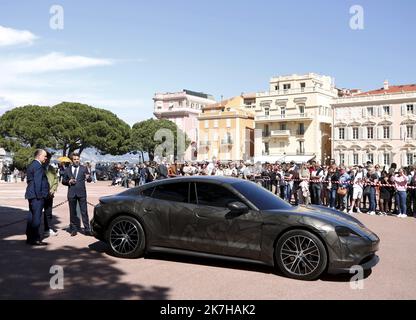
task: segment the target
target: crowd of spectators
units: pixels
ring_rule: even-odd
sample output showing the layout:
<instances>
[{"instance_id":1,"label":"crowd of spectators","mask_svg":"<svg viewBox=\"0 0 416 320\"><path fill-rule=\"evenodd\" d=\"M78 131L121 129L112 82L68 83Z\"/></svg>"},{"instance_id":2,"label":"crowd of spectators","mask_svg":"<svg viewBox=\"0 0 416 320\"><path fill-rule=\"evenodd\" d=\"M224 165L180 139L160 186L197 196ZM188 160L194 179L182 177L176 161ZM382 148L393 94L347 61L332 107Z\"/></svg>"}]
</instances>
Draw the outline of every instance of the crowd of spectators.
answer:
<instances>
[{"instance_id":1,"label":"crowd of spectators","mask_svg":"<svg viewBox=\"0 0 416 320\"><path fill-rule=\"evenodd\" d=\"M159 162L147 162L134 165L118 163L114 165L112 185L121 185L125 187L139 186L154 180L170 178L180 176L207 175L226 176L250 180L259 184L281 198L294 205L305 204L321 205L338 209L346 213L353 214L362 212L372 215L388 215L395 214L400 217L416 216L416 180L415 167L398 168L394 162L389 168L369 163L347 167L342 165L338 165L333 161L327 165L322 165L316 161L298 164L294 162L282 163L254 163L247 161L227 162L213 161L173 163Z\"/></svg>"}]
</instances>

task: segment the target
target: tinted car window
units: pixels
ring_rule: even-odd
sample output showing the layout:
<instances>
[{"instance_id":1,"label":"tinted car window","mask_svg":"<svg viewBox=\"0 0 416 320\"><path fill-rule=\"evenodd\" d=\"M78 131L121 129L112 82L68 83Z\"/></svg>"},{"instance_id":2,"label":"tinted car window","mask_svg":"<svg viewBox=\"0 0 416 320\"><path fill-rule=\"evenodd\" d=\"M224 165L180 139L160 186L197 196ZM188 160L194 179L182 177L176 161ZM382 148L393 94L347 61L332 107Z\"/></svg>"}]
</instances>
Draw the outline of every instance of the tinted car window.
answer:
<instances>
[{"instance_id":1,"label":"tinted car window","mask_svg":"<svg viewBox=\"0 0 416 320\"><path fill-rule=\"evenodd\" d=\"M246 198L254 204L257 208L261 210L282 209L290 209L293 207L286 202L264 188L259 186L253 182L245 181L232 184L232 186Z\"/></svg>"},{"instance_id":2,"label":"tinted car window","mask_svg":"<svg viewBox=\"0 0 416 320\"><path fill-rule=\"evenodd\" d=\"M149 188L141 191L140 194L144 196L151 197L154 190L154 187L150 188Z\"/></svg>"},{"instance_id":3,"label":"tinted car window","mask_svg":"<svg viewBox=\"0 0 416 320\"><path fill-rule=\"evenodd\" d=\"M191 183L190 186L190 194L189 199L190 203L195 204L197 204L196 193L196 187L195 183Z\"/></svg>"},{"instance_id":4,"label":"tinted car window","mask_svg":"<svg viewBox=\"0 0 416 320\"><path fill-rule=\"evenodd\" d=\"M188 202L188 194L189 184L188 182L184 182L182 183L177 183L165 184L157 186L156 186L154 191L152 195L152 199L153 198L170 201L179 202Z\"/></svg>"},{"instance_id":5,"label":"tinted car window","mask_svg":"<svg viewBox=\"0 0 416 320\"><path fill-rule=\"evenodd\" d=\"M225 207L231 202L238 201L242 201L230 191L223 187L215 184L203 183L196 183L197 187L198 204L203 205L213 206L220 207Z\"/></svg>"}]
</instances>

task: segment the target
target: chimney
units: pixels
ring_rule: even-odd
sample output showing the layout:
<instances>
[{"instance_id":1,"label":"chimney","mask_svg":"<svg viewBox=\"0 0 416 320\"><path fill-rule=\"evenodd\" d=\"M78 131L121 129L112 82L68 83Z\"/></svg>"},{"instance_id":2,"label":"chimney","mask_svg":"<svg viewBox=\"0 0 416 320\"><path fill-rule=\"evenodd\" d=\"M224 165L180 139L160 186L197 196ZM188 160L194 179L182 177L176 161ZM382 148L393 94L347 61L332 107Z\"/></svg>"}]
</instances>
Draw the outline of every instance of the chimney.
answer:
<instances>
[{"instance_id":1,"label":"chimney","mask_svg":"<svg viewBox=\"0 0 416 320\"><path fill-rule=\"evenodd\" d=\"M385 80L384 83L384 90L388 90L389 88L389 84L388 80Z\"/></svg>"}]
</instances>

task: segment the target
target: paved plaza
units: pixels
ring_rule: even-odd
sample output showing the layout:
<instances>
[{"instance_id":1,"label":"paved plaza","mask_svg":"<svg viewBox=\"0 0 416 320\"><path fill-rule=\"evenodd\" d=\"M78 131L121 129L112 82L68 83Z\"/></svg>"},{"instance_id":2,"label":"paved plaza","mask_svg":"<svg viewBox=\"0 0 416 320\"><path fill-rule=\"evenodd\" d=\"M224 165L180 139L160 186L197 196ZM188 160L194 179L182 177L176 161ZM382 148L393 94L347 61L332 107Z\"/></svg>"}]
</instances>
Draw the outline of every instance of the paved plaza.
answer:
<instances>
[{"instance_id":1,"label":"paved plaza","mask_svg":"<svg viewBox=\"0 0 416 320\"><path fill-rule=\"evenodd\" d=\"M115 258L107 254L105 245L93 238L80 234L72 238L64 229L69 223L69 211L67 202L53 211L59 236L46 239L49 245L45 247L31 247L25 244L25 220L27 212L27 203L24 199L25 183L2 183L0 185L0 299L201 299L205 300L252 299L394 299L416 299L416 293L416 218L401 219L389 216L384 217L361 214L356 216L380 237L381 243L379 254L380 262L364 280L362 289L352 289L349 282L351 275L325 276L319 280L310 282L299 281L285 278L275 273L273 269L255 265L159 254L153 254L142 259L126 260ZM99 197L124 191L119 187L111 187L108 182L99 182L95 184L88 184L88 201L93 204L97 203ZM49 272L53 265L62 266L64 273L64 289L54 289L50 288L50 279L55 275ZM60 203L66 200L66 187L60 185L54 204ZM89 214L91 219L93 207L88 206Z\"/></svg>"}]
</instances>

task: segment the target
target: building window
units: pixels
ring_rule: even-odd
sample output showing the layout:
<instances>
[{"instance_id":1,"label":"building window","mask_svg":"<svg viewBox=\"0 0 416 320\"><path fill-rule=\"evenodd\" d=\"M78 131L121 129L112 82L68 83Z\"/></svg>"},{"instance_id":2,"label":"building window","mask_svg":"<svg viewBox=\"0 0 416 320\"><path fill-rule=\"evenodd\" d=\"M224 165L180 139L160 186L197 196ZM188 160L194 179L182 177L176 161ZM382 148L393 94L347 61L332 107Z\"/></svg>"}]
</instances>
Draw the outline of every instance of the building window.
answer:
<instances>
[{"instance_id":1,"label":"building window","mask_svg":"<svg viewBox=\"0 0 416 320\"><path fill-rule=\"evenodd\" d=\"M300 135L304 135L305 132L304 123L299 123L298 128L298 134Z\"/></svg>"},{"instance_id":2,"label":"building window","mask_svg":"<svg viewBox=\"0 0 416 320\"><path fill-rule=\"evenodd\" d=\"M229 128L231 127L231 119L226 119L226 127Z\"/></svg>"},{"instance_id":3,"label":"building window","mask_svg":"<svg viewBox=\"0 0 416 320\"><path fill-rule=\"evenodd\" d=\"M359 159L358 161L359 155L356 153L354 153L353 156L353 165L358 165L359 163Z\"/></svg>"},{"instance_id":4,"label":"building window","mask_svg":"<svg viewBox=\"0 0 416 320\"><path fill-rule=\"evenodd\" d=\"M269 116L270 114L270 109L269 108L265 108L264 111L266 116Z\"/></svg>"},{"instance_id":5,"label":"building window","mask_svg":"<svg viewBox=\"0 0 416 320\"><path fill-rule=\"evenodd\" d=\"M289 84L284 84L283 87L284 90L289 90L291 87L291 85Z\"/></svg>"},{"instance_id":6,"label":"building window","mask_svg":"<svg viewBox=\"0 0 416 320\"><path fill-rule=\"evenodd\" d=\"M263 135L264 137L268 137L270 133L269 132L269 125L266 124L264 127Z\"/></svg>"},{"instance_id":7,"label":"building window","mask_svg":"<svg viewBox=\"0 0 416 320\"><path fill-rule=\"evenodd\" d=\"M299 141L299 147L298 152L299 154L303 154L305 153L304 142L305 141Z\"/></svg>"},{"instance_id":8,"label":"building window","mask_svg":"<svg viewBox=\"0 0 416 320\"><path fill-rule=\"evenodd\" d=\"M413 137L413 126L411 125L407 125L406 128L406 136L408 139L412 139Z\"/></svg>"},{"instance_id":9,"label":"building window","mask_svg":"<svg viewBox=\"0 0 416 320\"><path fill-rule=\"evenodd\" d=\"M414 112L415 108L414 110L414 105L412 104L408 104L407 107L407 114L412 114L416 113Z\"/></svg>"},{"instance_id":10,"label":"building window","mask_svg":"<svg viewBox=\"0 0 416 320\"><path fill-rule=\"evenodd\" d=\"M286 123L282 123L281 125L280 123L280 130L287 130L287 124Z\"/></svg>"},{"instance_id":11,"label":"building window","mask_svg":"<svg viewBox=\"0 0 416 320\"><path fill-rule=\"evenodd\" d=\"M214 120L214 128L218 128L218 120Z\"/></svg>"},{"instance_id":12,"label":"building window","mask_svg":"<svg viewBox=\"0 0 416 320\"><path fill-rule=\"evenodd\" d=\"M205 125L205 129L208 129L209 127L209 121L207 120L204 121Z\"/></svg>"},{"instance_id":13,"label":"building window","mask_svg":"<svg viewBox=\"0 0 416 320\"><path fill-rule=\"evenodd\" d=\"M279 85L275 85L275 90L278 91L279 89Z\"/></svg>"},{"instance_id":14,"label":"building window","mask_svg":"<svg viewBox=\"0 0 416 320\"><path fill-rule=\"evenodd\" d=\"M345 154L341 153L339 155L339 161L340 165L346 164L345 163Z\"/></svg>"},{"instance_id":15,"label":"building window","mask_svg":"<svg viewBox=\"0 0 416 320\"><path fill-rule=\"evenodd\" d=\"M303 92L306 86L306 83L302 82L301 84L300 82L301 92Z\"/></svg>"},{"instance_id":16,"label":"building window","mask_svg":"<svg viewBox=\"0 0 416 320\"><path fill-rule=\"evenodd\" d=\"M390 106L383 106L383 115L385 116L389 116L391 115L391 111Z\"/></svg>"},{"instance_id":17,"label":"building window","mask_svg":"<svg viewBox=\"0 0 416 320\"><path fill-rule=\"evenodd\" d=\"M367 127L367 139L373 139L374 137L374 128L372 127Z\"/></svg>"},{"instance_id":18,"label":"building window","mask_svg":"<svg viewBox=\"0 0 416 320\"><path fill-rule=\"evenodd\" d=\"M265 142L264 146L265 144L265 154L268 155L269 153L269 143L267 142Z\"/></svg>"},{"instance_id":19,"label":"building window","mask_svg":"<svg viewBox=\"0 0 416 320\"><path fill-rule=\"evenodd\" d=\"M353 127L355 128L352 128L353 133L353 137L351 138L354 140L358 140L359 138L359 128L357 127Z\"/></svg>"},{"instance_id":20,"label":"building window","mask_svg":"<svg viewBox=\"0 0 416 320\"><path fill-rule=\"evenodd\" d=\"M373 165L374 161L374 154L370 153L368 153L367 156L367 161L371 162Z\"/></svg>"},{"instance_id":21,"label":"building window","mask_svg":"<svg viewBox=\"0 0 416 320\"><path fill-rule=\"evenodd\" d=\"M384 126L383 129L383 139L390 139L390 127L386 126Z\"/></svg>"},{"instance_id":22,"label":"building window","mask_svg":"<svg viewBox=\"0 0 416 320\"><path fill-rule=\"evenodd\" d=\"M367 107L367 116L372 116L370 117L374 116L374 107Z\"/></svg>"},{"instance_id":23,"label":"building window","mask_svg":"<svg viewBox=\"0 0 416 320\"><path fill-rule=\"evenodd\" d=\"M345 128L339 128L339 140L345 140Z\"/></svg>"},{"instance_id":24,"label":"building window","mask_svg":"<svg viewBox=\"0 0 416 320\"><path fill-rule=\"evenodd\" d=\"M285 107L281 107L281 118L285 118L286 110L286 108Z\"/></svg>"},{"instance_id":25,"label":"building window","mask_svg":"<svg viewBox=\"0 0 416 320\"><path fill-rule=\"evenodd\" d=\"M390 166L390 154L388 153L384 153L383 156L383 164L386 166Z\"/></svg>"},{"instance_id":26,"label":"building window","mask_svg":"<svg viewBox=\"0 0 416 320\"><path fill-rule=\"evenodd\" d=\"M305 111L305 106L299 106L299 111L301 115L304 115Z\"/></svg>"},{"instance_id":27,"label":"building window","mask_svg":"<svg viewBox=\"0 0 416 320\"><path fill-rule=\"evenodd\" d=\"M407 166L413 165L415 161L415 155L412 153L407 153L406 156L406 160L407 160L406 162Z\"/></svg>"}]
</instances>

